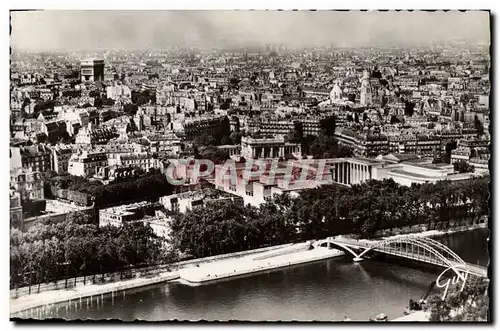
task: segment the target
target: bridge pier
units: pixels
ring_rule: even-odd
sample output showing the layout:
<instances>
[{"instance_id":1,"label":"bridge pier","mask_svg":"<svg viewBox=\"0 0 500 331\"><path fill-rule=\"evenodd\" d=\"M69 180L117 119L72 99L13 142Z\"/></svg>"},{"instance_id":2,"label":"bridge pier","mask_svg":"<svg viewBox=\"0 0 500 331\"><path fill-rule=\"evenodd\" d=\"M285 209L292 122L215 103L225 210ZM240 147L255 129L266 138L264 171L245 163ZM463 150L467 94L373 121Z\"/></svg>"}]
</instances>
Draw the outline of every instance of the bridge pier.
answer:
<instances>
[{"instance_id":1,"label":"bridge pier","mask_svg":"<svg viewBox=\"0 0 500 331\"><path fill-rule=\"evenodd\" d=\"M360 262L364 260L363 258L359 257L354 257L353 260L353 262Z\"/></svg>"}]
</instances>

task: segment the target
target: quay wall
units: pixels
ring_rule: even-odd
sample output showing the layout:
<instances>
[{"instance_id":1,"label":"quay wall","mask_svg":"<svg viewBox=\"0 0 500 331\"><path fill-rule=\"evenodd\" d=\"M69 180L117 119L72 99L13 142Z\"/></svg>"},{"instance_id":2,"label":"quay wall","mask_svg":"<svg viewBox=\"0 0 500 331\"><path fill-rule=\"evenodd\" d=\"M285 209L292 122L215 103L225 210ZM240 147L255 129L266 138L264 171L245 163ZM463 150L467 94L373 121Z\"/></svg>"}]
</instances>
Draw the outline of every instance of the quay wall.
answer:
<instances>
[{"instance_id":1,"label":"quay wall","mask_svg":"<svg viewBox=\"0 0 500 331\"><path fill-rule=\"evenodd\" d=\"M39 300L33 301L28 301L20 304L12 305L11 301L10 317L18 317L20 312L39 307L56 304L68 301L70 302L74 300L87 299L85 298L100 296L111 293L115 293L135 288L139 288L164 282L178 278L178 273L174 272L167 275L159 276L152 278L147 278L135 279L120 283L111 283L99 286L94 284L91 290L89 285L83 292L73 291L56 291L49 296L44 297Z\"/></svg>"},{"instance_id":2,"label":"quay wall","mask_svg":"<svg viewBox=\"0 0 500 331\"><path fill-rule=\"evenodd\" d=\"M179 273L181 280L187 282L187 284L199 285L208 282L236 277L270 270L327 259L344 255L345 253L336 249L320 248L308 251L293 249L278 255L272 256L262 259L260 256L254 259L249 258L238 261L228 269L228 266L216 263L208 265L207 267L182 269Z\"/></svg>"},{"instance_id":3,"label":"quay wall","mask_svg":"<svg viewBox=\"0 0 500 331\"><path fill-rule=\"evenodd\" d=\"M167 264L138 268L131 269L122 272L106 273L104 276L104 282L102 282L102 274L95 275L96 284L104 284L119 281L121 275L125 276L124 281L128 278L133 278L149 276L178 269L221 260L234 258L259 253L263 253L290 247L294 245L301 245L299 244L286 244L282 245L266 247L252 250L230 253L214 256L183 261ZM87 285L94 285L92 282L94 275L88 275L75 278L71 278L67 280L67 287L65 287L66 283L66 279L59 280L55 282L41 284L39 289L37 284L31 286L31 294L39 293L47 291L64 290ZM29 295L29 286L10 290L10 298L17 298L22 296Z\"/></svg>"},{"instance_id":4,"label":"quay wall","mask_svg":"<svg viewBox=\"0 0 500 331\"><path fill-rule=\"evenodd\" d=\"M120 272L105 275L105 283L98 283L97 280L101 281L101 275L96 275L96 282L94 285L91 280L93 276L86 276L86 281L84 286L83 281L84 277L78 277L75 284L75 278L68 279L68 289L64 288L66 280L61 280L56 283L44 284L40 284L40 292L38 292L38 285L32 286L32 294L28 296L28 288L24 287L17 290L11 290L11 316L15 315L22 311L47 305L59 303L70 300L81 299L93 296L99 295L152 285L180 278L179 277L179 270L184 268L195 267L204 264L219 261L241 258L245 256L290 248L294 251L298 250L291 246L304 247L304 243L300 244L288 244L232 253L209 257L179 262L168 265L146 267L128 271L133 274L131 278L120 280ZM33 296L40 296L40 299L29 300Z\"/></svg>"}]
</instances>

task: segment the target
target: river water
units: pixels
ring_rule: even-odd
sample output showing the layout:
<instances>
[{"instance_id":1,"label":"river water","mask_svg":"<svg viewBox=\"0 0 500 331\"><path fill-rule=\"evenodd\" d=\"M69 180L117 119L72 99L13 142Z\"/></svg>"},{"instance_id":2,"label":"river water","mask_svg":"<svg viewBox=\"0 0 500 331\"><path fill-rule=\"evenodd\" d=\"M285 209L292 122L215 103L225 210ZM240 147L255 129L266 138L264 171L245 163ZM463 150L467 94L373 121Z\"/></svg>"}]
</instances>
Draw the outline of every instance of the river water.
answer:
<instances>
[{"instance_id":1,"label":"river water","mask_svg":"<svg viewBox=\"0 0 500 331\"><path fill-rule=\"evenodd\" d=\"M118 319L130 321L137 319L153 321L172 320L195 320L294 321L334 321L343 320L346 315L353 320L365 321L383 312L391 319L401 316L410 298L420 299L428 289L431 282L435 281L440 271L422 266L410 266L398 263L372 259L355 265L350 257L346 256L267 272L237 279L228 280L202 286L193 287L174 282L154 286L101 297L61 304L37 313L33 313L34 317L46 318L55 317L71 319ZM452 234L433 239L441 241L453 250L467 262L480 264L486 266L488 262L487 229L481 229L472 231Z\"/></svg>"}]
</instances>

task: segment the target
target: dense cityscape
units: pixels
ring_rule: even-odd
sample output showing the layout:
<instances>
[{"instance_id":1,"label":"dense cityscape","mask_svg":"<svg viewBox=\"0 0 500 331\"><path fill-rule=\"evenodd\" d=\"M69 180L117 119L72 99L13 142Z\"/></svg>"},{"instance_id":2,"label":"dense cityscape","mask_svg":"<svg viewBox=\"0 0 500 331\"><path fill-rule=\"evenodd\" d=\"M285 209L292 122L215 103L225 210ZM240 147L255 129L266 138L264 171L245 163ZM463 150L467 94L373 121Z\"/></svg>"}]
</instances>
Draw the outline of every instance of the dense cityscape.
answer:
<instances>
[{"instance_id":1,"label":"dense cityscape","mask_svg":"<svg viewBox=\"0 0 500 331\"><path fill-rule=\"evenodd\" d=\"M330 258L351 249L361 259L359 242L371 243L381 238L433 232L485 231L488 221L490 134L490 45L476 45L460 40L419 47L380 47L346 48L331 46L298 49L281 44L227 48L109 49L73 51L30 52L12 51L10 69L10 281L12 314L22 318L81 317L97 297L97 307L117 301L119 290L164 282L175 278L194 283L217 280L225 268L239 275L251 273L243 252L268 253L251 261L258 268L272 269L274 248L285 249L280 256L290 265ZM438 294L426 301L426 309L406 307L406 311L425 310L428 321L487 320L486 282L480 276L467 284L469 298L456 291L456 300L447 301ZM203 264L226 258L231 259L209 269L202 275ZM75 315L61 315L64 310L53 305L66 300L65 314L73 307ZM422 244L411 239L396 247ZM67 299L52 300L57 290ZM487 265L472 268L482 275ZM457 259L443 244L435 244ZM477 264L476 257L465 263ZM72 288L78 296L67 294Z\"/></svg>"}]
</instances>

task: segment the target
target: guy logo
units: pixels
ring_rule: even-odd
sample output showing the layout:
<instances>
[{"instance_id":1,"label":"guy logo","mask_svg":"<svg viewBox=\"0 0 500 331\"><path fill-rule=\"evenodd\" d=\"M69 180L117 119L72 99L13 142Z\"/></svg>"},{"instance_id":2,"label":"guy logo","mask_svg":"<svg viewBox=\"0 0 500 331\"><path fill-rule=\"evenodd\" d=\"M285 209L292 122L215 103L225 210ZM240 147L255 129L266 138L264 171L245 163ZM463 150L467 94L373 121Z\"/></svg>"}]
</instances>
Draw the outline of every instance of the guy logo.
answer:
<instances>
[{"instance_id":1,"label":"guy logo","mask_svg":"<svg viewBox=\"0 0 500 331\"><path fill-rule=\"evenodd\" d=\"M444 293L441 300L445 300L450 284L456 284L462 282L462 285L460 291L463 291L469 274L469 271L465 265L456 265L448 268L441 273L438 277L436 281L436 286L440 288L445 288ZM448 278L444 282L445 275L449 270L453 270L455 274L452 278Z\"/></svg>"}]
</instances>

